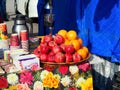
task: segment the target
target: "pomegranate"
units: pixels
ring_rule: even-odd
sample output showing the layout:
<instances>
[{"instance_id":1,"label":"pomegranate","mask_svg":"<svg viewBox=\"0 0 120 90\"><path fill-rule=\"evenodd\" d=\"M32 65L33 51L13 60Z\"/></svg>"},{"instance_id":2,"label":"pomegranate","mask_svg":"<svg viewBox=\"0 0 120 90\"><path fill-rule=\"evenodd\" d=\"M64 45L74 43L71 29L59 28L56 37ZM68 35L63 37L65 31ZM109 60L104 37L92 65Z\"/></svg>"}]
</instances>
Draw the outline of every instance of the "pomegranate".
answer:
<instances>
[{"instance_id":1,"label":"pomegranate","mask_svg":"<svg viewBox=\"0 0 120 90\"><path fill-rule=\"evenodd\" d=\"M52 51L55 53L61 52L62 50L60 46L56 46L54 47L53 47Z\"/></svg>"},{"instance_id":2,"label":"pomegranate","mask_svg":"<svg viewBox=\"0 0 120 90\"><path fill-rule=\"evenodd\" d=\"M51 52L50 50L49 55L55 55L55 54L52 50Z\"/></svg>"},{"instance_id":3,"label":"pomegranate","mask_svg":"<svg viewBox=\"0 0 120 90\"><path fill-rule=\"evenodd\" d=\"M65 60L65 55L61 52L59 52L55 54L55 62L59 63L63 63Z\"/></svg>"},{"instance_id":4,"label":"pomegranate","mask_svg":"<svg viewBox=\"0 0 120 90\"><path fill-rule=\"evenodd\" d=\"M43 39L44 40L42 41L47 43L53 40L52 36L49 34L50 35L45 35Z\"/></svg>"},{"instance_id":5,"label":"pomegranate","mask_svg":"<svg viewBox=\"0 0 120 90\"><path fill-rule=\"evenodd\" d=\"M36 49L34 49L33 53L36 54L40 53L39 52L37 47Z\"/></svg>"},{"instance_id":6,"label":"pomegranate","mask_svg":"<svg viewBox=\"0 0 120 90\"><path fill-rule=\"evenodd\" d=\"M65 59L66 63L74 61L73 60L73 56L70 54L65 54L66 60Z\"/></svg>"},{"instance_id":7,"label":"pomegranate","mask_svg":"<svg viewBox=\"0 0 120 90\"><path fill-rule=\"evenodd\" d=\"M34 54L36 55L36 57L40 59L40 54L38 53Z\"/></svg>"},{"instance_id":8,"label":"pomegranate","mask_svg":"<svg viewBox=\"0 0 120 90\"><path fill-rule=\"evenodd\" d=\"M54 38L54 40L57 44L61 44L64 43L65 40L64 39L61 35L56 34Z\"/></svg>"},{"instance_id":9,"label":"pomegranate","mask_svg":"<svg viewBox=\"0 0 120 90\"><path fill-rule=\"evenodd\" d=\"M40 56L40 60L44 62L48 61L47 60L47 54L41 53Z\"/></svg>"},{"instance_id":10,"label":"pomegranate","mask_svg":"<svg viewBox=\"0 0 120 90\"><path fill-rule=\"evenodd\" d=\"M50 41L48 44L49 48L52 49L53 49L53 46L54 48L57 44L56 45L55 41Z\"/></svg>"},{"instance_id":11,"label":"pomegranate","mask_svg":"<svg viewBox=\"0 0 120 90\"><path fill-rule=\"evenodd\" d=\"M40 48L42 46L47 46L47 43L43 42L41 42L40 44Z\"/></svg>"},{"instance_id":12,"label":"pomegranate","mask_svg":"<svg viewBox=\"0 0 120 90\"><path fill-rule=\"evenodd\" d=\"M65 52L71 54L72 54L76 51L75 50L73 45L66 45L65 48Z\"/></svg>"},{"instance_id":13,"label":"pomegranate","mask_svg":"<svg viewBox=\"0 0 120 90\"><path fill-rule=\"evenodd\" d=\"M41 46L40 48L40 52L42 53L46 53L45 54L49 52L49 47L47 46Z\"/></svg>"},{"instance_id":14,"label":"pomegranate","mask_svg":"<svg viewBox=\"0 0 120 90\"><path fill-rule=\"evenodd\" d=\"M39 52L37 47L33 52L39 59L40 50Z\"/></svg>"},{"instance_id":15,"label":"pomegranate","mask_svg":"<svg viewBox=\"0 0 120 90\"><path fill-rule=\"evenodd\" d=\"M77 53L74 53L73 56L73 61L75 62L79 62L81 60L81 56Z\"/></svg>"},{"instance_id":16,"label":"pomegranate","mask_svg":"<svg viewBox=\"0 0 120 90\"><path fill-rule=\"evenodd\" d=\"M51 62L55 62L55 56L53 55L48 55L48 59L47 57L48 60L46 61Z\"/></svg>"},{"instance_id":17,"label":"pomegranate","mask_svg":"<svg viewBox=\"0 0 120 90\"><path fill-rule=\"evenodd\" d=\"M63 52L65 52L65 46L67 45L63 44L60 44L60 46Z\"/></svg>"}]
</instances>

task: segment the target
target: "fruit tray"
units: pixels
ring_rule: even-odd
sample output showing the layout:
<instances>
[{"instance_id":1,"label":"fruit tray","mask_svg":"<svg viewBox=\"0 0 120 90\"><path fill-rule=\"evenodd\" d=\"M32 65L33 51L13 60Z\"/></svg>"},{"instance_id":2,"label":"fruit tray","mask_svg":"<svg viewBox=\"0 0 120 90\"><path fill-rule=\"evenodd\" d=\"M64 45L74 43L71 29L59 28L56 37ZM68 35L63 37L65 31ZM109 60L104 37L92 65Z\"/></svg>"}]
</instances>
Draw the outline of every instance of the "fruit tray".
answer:
<instances>
[{"instance_id":1,"label":"fruit tray","mask_svg":"<svg viewBox=\"0 0 120 90\"><path fill-rule=\"evenodd\" d=\"M84 59L78 62L71 62L67 63L63 62L65 63L61 63L49 62L45 62L41 61L41 64L45 64L54 65L70 65L79 64L83 62L88 61L91 56L91 53L89 53L87 57L85 58L87 59Z\"/></svg>"}]
</instances>

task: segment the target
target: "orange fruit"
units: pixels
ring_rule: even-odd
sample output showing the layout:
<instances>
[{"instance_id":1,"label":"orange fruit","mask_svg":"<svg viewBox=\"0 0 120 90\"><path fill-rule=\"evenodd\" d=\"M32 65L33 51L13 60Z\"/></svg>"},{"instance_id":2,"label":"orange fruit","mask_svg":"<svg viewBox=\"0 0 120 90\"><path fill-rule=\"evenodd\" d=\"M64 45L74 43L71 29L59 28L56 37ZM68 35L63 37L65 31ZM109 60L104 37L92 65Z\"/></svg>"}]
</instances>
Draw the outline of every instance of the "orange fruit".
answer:
<instances>
[{"instance_id":1,"label":"orange fruit","mask_svg":"<svg viewBox=\"0 0 120 90\"><path fill-rule=\"evenodd\" d=\"M69 43L71 42L67 39L66 38L64 44L67 45L71 44Z\"/></svg>"},{"instance_id":2,"label":"orange fruit","mask_svg":"<svg viewBox=\"0 0 120 90\"><path fill-rule=\"evenodd\" d=\"M83 58L81 59L85 59L87 57L88 53L83 49L80 49L76 52Z\"/></svg>"},{"instance_id":3,"label":"orange fruit","mask_svg":"<svg viewBox=\"0 0 120 90\"><path fill-rule=\"evenodd\" d=\"M67 31L64 29L62 29L58 31L58 34L62 36L66 39Z\"/></svg>"},{"instance_id":4,"label":"orange fruit","mask_svg":"<svg viewBox=\"0 0 120 90\"><path fill-rule=\"evenodd\" d=\"M78 40L76 38L75 40L71 40L70 43L71 44L73 45L76 51L81 48L81 46Z\"/></svg>"},{"instance_id":5,"label":"orange fruit","mask_svg":"<svg viewBox=\"0 0 120 90\"><path fill-rule=\"evenodd\" d=\"M41 38L41 42L43 42L44 36L39 37Z\"/></svg>"},{"instance_id":6,"label":"orange fruit","mask_svg":"<svg viewBox=\"0 0 120 90\"><path fill-rule=\"evenodd\" d=\"M69 40L75 40L77 38L77 34L74 30L70 30L69 32L68 30L67 37Z\"/></svg>"},{"instance_id":7,"label":"orange fruit","mask_svg":"<svg viewBox=\"0 0 120 90\"><path fill-rule=\"evenodd\" d=\"M83 43L81 38L77 38L77 39L79 42L82 47L82 43Z\"/></svg>"},{"instance_id":8,"label":"orange fruit","mask_svg":"<svg viewBox=\"0 0 120 90\"><path fill-rule=\"evenodd\" d=\"M82 49L84 49L88 54L89 52L89 51L87 47L83 46Z\"/></svg>"}]
</instances>

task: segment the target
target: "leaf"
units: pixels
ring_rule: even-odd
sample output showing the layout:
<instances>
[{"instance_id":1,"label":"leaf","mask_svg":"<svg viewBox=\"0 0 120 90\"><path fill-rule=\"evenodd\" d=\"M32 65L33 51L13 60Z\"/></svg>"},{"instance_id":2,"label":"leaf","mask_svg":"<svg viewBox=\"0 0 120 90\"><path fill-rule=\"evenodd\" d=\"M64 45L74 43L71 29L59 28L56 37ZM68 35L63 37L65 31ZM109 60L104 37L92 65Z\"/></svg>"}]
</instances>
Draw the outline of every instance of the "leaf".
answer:
<instances>
[{"instance_id":1,"label":"leaf","mask_svg":"<svg viewBox=\"0 0 120 90\"><path fill-rule=\"evenodd\" d=\"M69 88L67 87L65 88L63 89L65 90L69 90Z\"/></svg>"},{"instance_id":2,"label":"leaf","mask_svg":"<svg viewBox=\"0 0 120 90\"><path fill-rule=\"evenodd\" d=\"M34 81L41 81L40 74L42 74L38 71L34 76Z\"/></svg>"}]
</instances>

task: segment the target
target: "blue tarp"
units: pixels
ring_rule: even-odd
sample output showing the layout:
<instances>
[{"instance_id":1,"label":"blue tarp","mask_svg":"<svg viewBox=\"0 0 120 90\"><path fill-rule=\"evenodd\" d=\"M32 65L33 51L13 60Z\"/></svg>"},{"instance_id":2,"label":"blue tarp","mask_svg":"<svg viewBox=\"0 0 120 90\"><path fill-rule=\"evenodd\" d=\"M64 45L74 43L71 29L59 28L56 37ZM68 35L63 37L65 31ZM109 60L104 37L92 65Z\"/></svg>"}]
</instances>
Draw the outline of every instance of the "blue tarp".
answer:
<instances>
[{"instance_id":1,"label":"blue tarp","mask_svg":"<svg viewBox=\"0 0 120 90\"><path fill-rule=\"evenodd\" d=\"M73 29L77 31L79 37L82 38L83 42L83 45L88 47L91 53L101 56L108 57L113 57L114 55L114 58L112 58L112 62L120 62L120 54L118 54L120 49L118 46L116 50L116 46L119 42L120 36L120 0L53 0L53 14L55 14L54 18L55 20L54 28L53 33L54 35L58 30L63 29L64 29L68 30ZM39 0L38 4L39 22L39 35L42 35L49 34L49 30L43 27L43 8L45 4L44 0ZM117 61L115 60L116 58L117 60ZM116 54L117 52L117 56Z\"/></svg>"}]
</instances>

